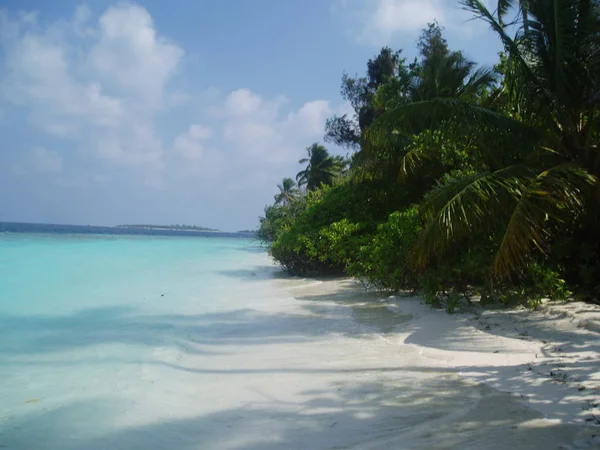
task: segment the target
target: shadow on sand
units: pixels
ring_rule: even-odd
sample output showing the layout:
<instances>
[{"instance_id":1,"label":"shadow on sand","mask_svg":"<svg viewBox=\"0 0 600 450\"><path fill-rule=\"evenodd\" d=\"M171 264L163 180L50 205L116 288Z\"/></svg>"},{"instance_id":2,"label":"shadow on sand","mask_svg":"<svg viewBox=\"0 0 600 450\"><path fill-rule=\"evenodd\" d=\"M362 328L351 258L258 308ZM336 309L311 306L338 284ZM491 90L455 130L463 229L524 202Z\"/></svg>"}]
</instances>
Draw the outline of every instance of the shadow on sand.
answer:
<instances>
[{"instance_id":1,"label":"shadow on sand","mask_svg":"<svg viewBox=\"0 0 600 450\"><path fill-rule=\"evenodd\" d=\"M142 424L134 418L120 418L121 400L83 401L29 415L20 422L0 423L0 447L12 449L60 450L151 449L206 450L219 449L273 450L280 449L450 449L499 449L558 448L571 445L579 432L587 444L593 439L587 429L546 422L541 424L534 421L542 416L514 398L482 385L471 384L454 376L454 372L434 370L442 376L419 381L419 376L433 370L426 367L391 367L381 360L381 367L361 367L360 372L390 373L386 382L359 382L349 386L333 384L326 389L302 392L299 401L290 404L270 397L255 405L246 405L205 415L176 418L166 421ZM36 364L36 355L94 345L115 343L148 346L171 346L192 354L212 354L244 345L321 340L327 346L327 336L334 334L360 339L383 333L393 333L398 325L411 332L406 342L426 347L443 349L461 345L461 331L450 327L425 334L418 327L410 328L409 317L396 314L381 303L382 295L348 291L329 294L309 294L296 297L305 302L306 315L269 314L251 309L193 315L146 315L131 309L117 307L85 310L65 317L30 316L26 317L0 316L2 364ZM220 374L223 389L227 389L227 375L262 372L270 374L357 372L355 368L227 369L217 370L185 367L161 361L145 361L196 374ZM469 367L504 376L512 367ZM516 372L510 382L523 382L524 376ZM229 276L247 276L246 271L237 271ZM531 326L552 327L551 322Z\"/></svg>"},{"instance_id":2,"label":"shadow on sand","mask_svg":"<svg viewBox=\"0 0 600 450\"><path fill-rule=\"evenodd\" d=\"M568 448L576 440L593 445L593 437L580 427L536 422L541 416L513 398L483 386L456 385L457 381L442 383L436 381L434 385L422 384L418 390L393 383L361 383L352 387L331 385L328 389L302 392L300 401L290 404L269 397L256 406L249 405L205 415L173 419L156 423L141 424L132 417L120 417L117 412L122 405L105 400L74 403L29 417L27 421L4 430L0 437L0 446L11 449L62 450L103 450L114 448L147 450L162 449L195 450L229 449L262 450L347 449L465 449L469 450L492 449L553 449ZM119 420L139 424L125 426ZM399 378L406 375L399 371Z\"/></svg>"}]
</instances>

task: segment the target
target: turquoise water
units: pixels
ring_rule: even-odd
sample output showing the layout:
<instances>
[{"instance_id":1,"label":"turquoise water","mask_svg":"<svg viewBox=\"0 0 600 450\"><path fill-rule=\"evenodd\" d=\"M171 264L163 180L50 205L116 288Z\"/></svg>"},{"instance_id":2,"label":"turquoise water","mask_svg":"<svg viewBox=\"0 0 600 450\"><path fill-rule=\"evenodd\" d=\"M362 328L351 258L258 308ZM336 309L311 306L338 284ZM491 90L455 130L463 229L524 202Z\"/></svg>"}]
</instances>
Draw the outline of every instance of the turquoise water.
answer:
<instances>
[{"instance_id":1,"label":"turquoise water","mask_svg":"<svg viewBox=\"0 0 600 450\"><path fill-rule=\"evenodd\" d=\"M173 396L170 390L177 388L185 393L194 380L176 381L183 357L211 358L210 344L235 333L236 321L253 305L274 294L257 280L268 279L273 269L265 251L253 240L236 237L174 237L122 235L1 233L0 238L0 448L23 449L76 449L96 436L103 436L123 426L154 420ZM181 414L193 404L181 399L169 407ZM92 448L108 448L105 441Z\"/></svg>"},{"instance_id":2,"label":"turquoise water","mask_svg":"<svg viewBox=\"0 0 600 450\"><path fill-rule=\"evenodd\" d=\"M108 308L150 310L155 313L188 308L192 311L218 309L221 297L235 289L235 284L246 276L252 276L252 267L265 263L264 251L253 241L239 238L112 236L73 234L50 234L46 235L5 233L0 236L0 312L3 316L50 315L66 315L97 308Z\"/></svg>"}]
</instances>

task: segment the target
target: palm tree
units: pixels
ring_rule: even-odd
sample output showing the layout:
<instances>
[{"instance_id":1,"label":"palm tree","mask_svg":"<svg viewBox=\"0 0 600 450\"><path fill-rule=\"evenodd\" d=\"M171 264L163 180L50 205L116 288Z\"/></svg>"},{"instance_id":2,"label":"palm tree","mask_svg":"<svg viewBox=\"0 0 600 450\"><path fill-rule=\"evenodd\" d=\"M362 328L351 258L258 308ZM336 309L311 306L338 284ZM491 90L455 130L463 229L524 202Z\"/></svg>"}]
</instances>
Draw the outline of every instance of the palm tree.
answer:
<instances>
[{"instance_id":1,"label":"palm tree","mask_svg":"<svg viewBox=\"0 0 600 450\"><path fill-rule=\"evenodd\" d=\"M336 156L331 156L326 148L317 142L306 148L309 157L300 160L299 164L306 164L306 168L298 173L296 177L299 186L306 186L307 190L312 191L318 188L322 185L331 185L336 176L341 174L346 164L343 158Z\"/></svg>"},{"instance_id":2,"label":"palm tree","mask_svg":"<svg viewBox=\"0 0 600 450\"><path fill-rule=\"evenodd\" d=\"M520 18L524 31L528 31L529 29L528 20L529 0L498 0L497 7L497 18L498 22L502 27L506 27L517 23L516 21L508 24L506 24L504 19L508 12L516 6L518 15Z\"/></svg>"},{"instance_id":3,"label":"palm tree","mask_svg":"<svg viewBox=\"0 0 600 450\"><path fill-rule=\"evenodd\" d=\"M298 189L296 188L296 184L294 180L286 177L282 181L282 183L277 186L280 192L274 196L275 201L275 205L281 205L285 206L290 204L296 197L298 193Z\"/></svg>"},{"instance_id":4,"label":"palm tree","mask_svg":"<svg viewBox=\"0 0 600 450\"><path fill-rule=\"evenodd\" d=\"M509 109L505 114L458 99L439 98L400 106L380 119L378 129L381 134L386 128L407 130L420 120L441 123L451 123L453 127L471 135L492 162L509 154L513 163L496 166L490 163L489 170L457 178L434 189L427 197L421 209L426 226L415 249L415 262L422 267L474 233L498 230L500 237L492 268L496 275L508 275L516 272L527 264L534 250L546 251L553 237L577 226L586 212L600 209L600 152L599 148L600 132L600 11L595 0L534 0L527 3L527 21L519 26L514 37L508 35L506 29L487 9L480 0L463 0L463 5L488 23L501 38L508 56L504 83Z\"/></svg>"},{"instance_id":5,"label":"palm tree","mask_svg":"<svg viewBox=\"0 0 600 450\"><path fill-rule=\"evenodd\" d=\"M450 50L442 34L442 28L434 21L423 31L417 43L421 58L410 66L409 83L399 83L400 92L380 90L380 101L382 109L399 111L424 105L428 109L431 101L449 101L458 100L465 102L477 101L481 94L493 86L497 76L491 68L477 65L468 59L460 52ZM377 122L377 126L368 132L369 141L366 146L362 161L373 166L381 166L381 159L385 159L387 168L392 175L405 180L408 172L436 159L435 149L413 145L415 141L414 136L428 131L439 122L448 121L446 117L432 117L426 118L420 113L421 120L411 120L420 116L409 114L405 116L405 123L403 127L398 127L397 114L383 114ZM380 141L382 132L386 141L383 145L371 145ZM390 129L397 131L392 137L389 133ZM453 128L452 124L448 124L447 128Z\"/></svg>"}]
</instances>

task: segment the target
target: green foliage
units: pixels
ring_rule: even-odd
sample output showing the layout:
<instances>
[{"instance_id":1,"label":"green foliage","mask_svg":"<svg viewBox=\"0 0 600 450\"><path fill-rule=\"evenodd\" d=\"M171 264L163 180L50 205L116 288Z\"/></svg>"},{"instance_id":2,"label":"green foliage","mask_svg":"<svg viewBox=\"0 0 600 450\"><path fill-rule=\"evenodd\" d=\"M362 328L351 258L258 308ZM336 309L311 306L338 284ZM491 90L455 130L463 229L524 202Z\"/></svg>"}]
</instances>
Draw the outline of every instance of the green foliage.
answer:
<instances>
[{"instance_id":1,"label":"green foliage","mask_svg":"<svg viewBox=\"0 0 600 450\"><path fill-rule=\"evenodd\" d=\"M547 263L535 262L528 267L526 272L521 277L518 283L498 283L493 289L489 284L481 293L481 298L482 304L499 303L509 306L524 305L530 308L535 309L541 304L544 299L559 300L565 300L573 294L568 288L565 280L563 279L558 271L548 266Z\"/></svg>"},{"instance_id":2,"label":"green foliage","mask_svg":"<svg viewBox=\"0 0 600 450\"><path fill-rule=\"evenodd\" d=\"M287 177L283 179L281 184L277 186L280 192L273 197L275 201L274 205L281 205L286 206L292 203L299 194L299 190L296 186L295 180Z\"/></svg>"},{"instance_id":3,"label":"green foliage","mask_svg":"<svg viewBox=\"0 0 600 450\"><path fill-rule=\"evenodd\" d=\"M306 186L307 191L313 191L324 185L331 185L336 178L341 175L345 167L346 163L340 156L331 156L328 151L324 146L315 143L307 148L308 158L304 158L299 161L300 164L306 164L306 167L295 176L299 187Z\"/></svg>"},{"instance_id":4,"label":"green foliage","mask_svg":"<svg viewBox=\"0 0 600 450\"><path fill-rule=\"evenodd\" d=\"M360 224L354 223L345 218L328 226L321 229L317 248L314 256L322 261L330 261L332 264L345 270L357 257L357 250L370 239L370 235L364 233Z\"/></svg>"},{"instance_id":5,"label":"green foliage","mask_svg":"<svg viewBox=\"0 0 600 450\"><path fill-rule=\"evenodd\" d=\"M463 249L457 251L450 257L446 257L429 266L422 274L422 287L423 295L427 303L436 308L444 308L449 312L454 312L468 303L471 296L487 289L490 281L489 275L493 254L492 248L494 239L487 239L483 241L474 240L466 244Z\"/></svg>"},{"instance_id":6,"label":"green foliage","mask_svg":"<svg viewBox=\"0 0 600 450\"><path fill-rule=\"evenodd\" d=\"M285 230L292 226L295 221L306 208L306 197L297 197L290 203L284 206L273 205L265 207L265 215L259 219L260 223L258 234L259 239L265 242L273 242Z\"/></svg>"},{"instance_id":7,"label":"green foliage","mask_svg":"<svg viewBox=\"0 0 600 450\"><path fill-rule=\"evenodd\" d=\"M344 73L342 78L341 95L350 104L354 112L352 118L347 115L335 116L327 120L326 127L325 141L354 149L359 149L365 132L372 122L380 114L380 110L375 103L374 99L379 88L393 82L407 72L406 61L400 57L401 51L395 51L385 46L376 57L367 62L367 75L363 77L351 77Z\"/></svg>"},{"instance_id":8,"label":"green foliage","mask_svg":"<svg viewBox=\"0 0 600 450\"><path fill-rule=\"evenodd\" d=\"M420 228L418 212L416 206L402 211L394 212L389 217L387 221L379 225L377 232L371 242L361 248L357 258L348 267L348 272L352 275L377 288L395 291L416 289L418 285L418 276L409 268L410 251L417 239Z\"/></svg>"},{"instance_id":9,"label":"green foliage","mask_svg":"<svg viewBox=\"0 0 600 450\"><path fill-rule=\"evenodd\" d=\"M406 204L406 192L397 185L390 185L379 180L364 178L347 180L331 187L325 186L307 195L306 207L290 226L285 228L272 245L270 251L273 257L292 273L303 274L313 274L318 272L339 273L346 270L348 261L356 258L361 245L375 233L378 224L384 221L390 213Z\"/></svg>"},{"instance_id":10,"label":"green foliage","mask_svg":"<svg viewBox=\"0 0 600 450\"><path fill-rule=\"evenodd\" d=\"M330 156L325 148L314 143L296 180L310 192L304 196L283 194L294 187L281 184L276 206L266 208L259 235L273 242L270 254L293 274L346 273L362 279L365 284L388 290L420 290L429 304L455 312L466 306L473 295L480 295L483 303L525 304L534 308L545 298L562 299L571 295L571 289L588 299L600 296L600 94L600 10L592 0L537 0L529 2L501 1L496 14L491 14L480 0L460 0L465 8L490 25L505 46L494 69L478 66L459 52L450 49L438 24L429 24L417 42L419 57L408 65L399 52L386 48L368 62L365 77L343 77L342 93L355 112L328 120L325 140L354 149L348 171L342 158ZM512 5L519 5L522 15L508 28L503 21Z\"/></svg>"}]
</instances>

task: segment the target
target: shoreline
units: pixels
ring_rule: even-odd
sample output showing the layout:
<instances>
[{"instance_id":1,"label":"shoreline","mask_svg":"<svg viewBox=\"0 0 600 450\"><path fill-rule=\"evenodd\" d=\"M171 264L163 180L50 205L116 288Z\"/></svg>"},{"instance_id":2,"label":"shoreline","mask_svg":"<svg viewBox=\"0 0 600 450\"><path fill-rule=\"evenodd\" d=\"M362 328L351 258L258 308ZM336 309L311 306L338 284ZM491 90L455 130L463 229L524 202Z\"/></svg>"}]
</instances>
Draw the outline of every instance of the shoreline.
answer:
<instances>
[{"instance_id":1,"label":"shoreline","mask_svg":"<svg viewBox=\"0 0 600 450\"><path fill-rule=\"evenodd\" d=\"M344 448L357 450L422 449L454 450L585 449L600 447L598 426L585 421L591 412L580 410L583 401L593 401L597 392L597 342L593 312L551 312L551 329L546 330L547 314L506 310L452 315L431 309L416 298L400 298L366 290L356 281L340 278L323 280L287 277L273 266L266 253L233 246L220 261L207 255L192 267L179 250L186 244L175 240L173 249L154 260L147 273L139 267L118 285L116 275L132 261L111 266L103 284L111 291L81 291L85 277L65 294L72 301L84 297L88 303L53 303L51 310L41 304L39 309L6 309L2 318L5 334L0 350L5 358L0 389L0 446L13 449L65 450L125 448L200 450L331 450ZM558 383L543 372L552 369L549 359L538 359L534 371L525 370L537 352L569 336L573 345L547 356L569 373L566 383ZM87 251L77 266L90 262L92 240L86 243ZM517 318L528 328L530 336L521 336ZM138 239L127 241L138 250L146 248ZM112 296L115 292L132 303L125 305ZM578 377L586 388L569 381Z\"/></svg>"},{"instance_id":2,"label":"shoreline","mask_svg":"<svg viewBox=\"0 0 600 450\"><path fill-rule=\"evenodd\" d=\"M351 300L350 307L375 301L401 319L396 324L392 319L374 318L368 326L380 328L379 334L395 352L402 353L410 349L417 354L416 358L403 361L405 370L438 371L455 376L479 389L491 389L491 396L497 399L489 405L492 409L507 401L515 412L523 407L536 417L511 425L510 430L519 429L523 426L543 429L554 428L558 439L572 433L574 447L549 447L557 448L600 448L600 306L578 302L566 303L548 301L535 311L524 309L480 309L451 315L442 310L434 310L417 297L403 297L367 292L357 281L347 278L315 280L290 277L278 279L277 283L303 302L312 297L343 304ZM438 443L431 448L446 448L442 444ZM511 448L501 442L497 448ZM435 398L435 386L429 393ZM464 418L473 411L463 411ZM528 413L522 412L523 419Z\"/></svg>"}]
</instances>

